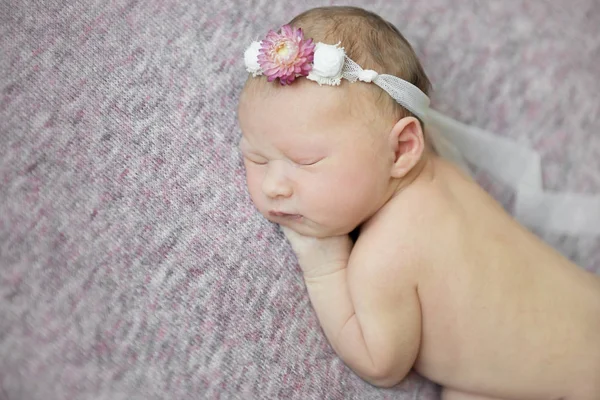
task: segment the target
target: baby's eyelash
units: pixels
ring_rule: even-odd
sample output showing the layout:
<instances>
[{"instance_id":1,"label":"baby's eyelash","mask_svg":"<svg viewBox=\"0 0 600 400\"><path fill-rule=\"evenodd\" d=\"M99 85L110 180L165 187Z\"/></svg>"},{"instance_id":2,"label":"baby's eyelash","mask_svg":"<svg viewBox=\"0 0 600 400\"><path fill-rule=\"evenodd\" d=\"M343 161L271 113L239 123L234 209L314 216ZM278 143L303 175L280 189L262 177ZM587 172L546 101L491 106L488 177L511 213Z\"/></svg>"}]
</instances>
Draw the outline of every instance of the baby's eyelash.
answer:
<instances>
[{"instance_id":1,"label":"baby's eyelash","mask_svg":"<svg viewBox=\"0 0 600 400\"><path fill-rule=\"evenodd\" d=\"M262 160L258 161L258 160L250 158L250 157L244 155L244 158L250 162L257 165L263 165L267 164L267 162L266 160Z\"/></svg>"},{"instance_id":2,"label":"baby's eyelash","mask_svg":"<svg viewBox=\"0 0 600 400\"><path fill-rule=\"evenodd\" d=\"M306 166L311 166L316 164L323 160L323 158L319 158L321 159L313 160L306 160L296 161L295 163L299 165Z\"/></svg>"}]
</instances>

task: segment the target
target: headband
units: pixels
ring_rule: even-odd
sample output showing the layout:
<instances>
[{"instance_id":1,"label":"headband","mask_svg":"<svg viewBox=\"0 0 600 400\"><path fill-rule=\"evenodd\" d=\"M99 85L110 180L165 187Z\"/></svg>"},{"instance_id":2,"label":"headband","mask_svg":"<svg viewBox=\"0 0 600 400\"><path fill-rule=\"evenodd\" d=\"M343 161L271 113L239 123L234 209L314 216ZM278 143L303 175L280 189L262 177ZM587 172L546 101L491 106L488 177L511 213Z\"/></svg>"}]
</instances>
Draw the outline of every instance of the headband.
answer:
<instances>
[{"instance_id":1,"label":"headband","mask_svg":"<svg viewBox=\"0 0 600 400\"><path fill-rule=\"evenodd\" d=\"M305 77L322 85L338 86L343 78L353 83L359 81L375 84L389 94L395 101L424 121L428 111L430 102L429 97L413 84L395 76L386 74L380 74L373 70L364 69L345 54L345 49L338 44L313 43L312 39L305 39L301 28L295 29L289 25L284 25L278 33L272 30L267 35L265 39L259 42L255 41L249 46L244 55L246 69L253 77L265 75L270 83L278 78L281 85L289 85L298 77Z\"/></svg>"}]
</instances>

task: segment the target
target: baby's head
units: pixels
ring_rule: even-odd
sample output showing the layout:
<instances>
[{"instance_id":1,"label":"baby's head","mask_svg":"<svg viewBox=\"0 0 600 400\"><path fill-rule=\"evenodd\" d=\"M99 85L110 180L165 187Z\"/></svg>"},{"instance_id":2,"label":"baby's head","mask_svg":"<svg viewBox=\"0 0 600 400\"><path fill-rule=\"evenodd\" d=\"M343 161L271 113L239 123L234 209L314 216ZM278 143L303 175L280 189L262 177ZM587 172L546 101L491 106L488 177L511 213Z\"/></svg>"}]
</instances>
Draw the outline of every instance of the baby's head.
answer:
<instances>
[{"instance_id":1,"label":"baby's head","mask_svg":"<svg viewBox=\"0 0 600 400\"><path fill-rule=\"evenodd\" d=\"M243 134L240 145L246 167L248 188L252 199L259 211L271 221L285 225L304 235L322 237L348 233L373 215L417 174L428 153L420 121L412 113L401 106L386 92L373 83L351 83L342 79L340 86L320 85L301 76L287 85L268 81L265 76L250 76L244 88L239 103L239 119ZM293 19L289 25L302 29L305 37L327 44L341 43L347 56L363 68L398 77L411 83L427 94L430 84L412 48L396 28L375 14L354 7L327 7L309 10Z\"/></svg>"}]
</instances>

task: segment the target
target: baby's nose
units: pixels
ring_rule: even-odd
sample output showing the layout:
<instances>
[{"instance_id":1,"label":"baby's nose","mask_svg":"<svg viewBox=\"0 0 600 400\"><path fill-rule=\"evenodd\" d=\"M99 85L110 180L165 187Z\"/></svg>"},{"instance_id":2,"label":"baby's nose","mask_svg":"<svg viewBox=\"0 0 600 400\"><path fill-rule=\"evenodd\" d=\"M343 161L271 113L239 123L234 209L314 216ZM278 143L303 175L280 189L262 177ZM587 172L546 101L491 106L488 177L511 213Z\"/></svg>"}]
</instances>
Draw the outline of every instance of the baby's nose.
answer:
<instances>
[{"instance_id":1,"label":"baby's nose","mask_svg":"<svg viewBox=\"0 0 600 400\"><path fill-rule=\"evenodd\" d=\"M285 197L290 197L293 193L293 189L290 181L286 177L284 172L280 166L270 165L262 184L263 193L270 198Z\"/></svg>"}]
</instances>

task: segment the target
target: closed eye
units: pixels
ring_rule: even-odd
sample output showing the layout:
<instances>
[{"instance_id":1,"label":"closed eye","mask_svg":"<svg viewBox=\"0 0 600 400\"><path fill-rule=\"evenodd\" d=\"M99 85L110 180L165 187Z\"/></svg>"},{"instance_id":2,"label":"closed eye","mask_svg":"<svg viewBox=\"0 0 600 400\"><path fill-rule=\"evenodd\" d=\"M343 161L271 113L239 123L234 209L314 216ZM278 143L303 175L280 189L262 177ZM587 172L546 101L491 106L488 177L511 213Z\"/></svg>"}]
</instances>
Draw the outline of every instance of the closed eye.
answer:
<instances>
[{"instance_id":1,"label":"closed eye","mask_svg":"<svg viewBox=\"0 0 600 400\"><path fill-rule=\"evenodd\" d=\"M263 165L267 164L267 160L262 158L256 157L252 157L244 156L244 158L248 161L253 164L259 165Z\"/></svg>"},{"instance_id":2,"label":"closed eye","mask_svg":"<svg viewBox=\"0 0 600 400\"><path fill-rule=\"evenodd\" d=\"M311 160L300 160L295 162L296 164L304 166L311 166L316 164L323 160L323 158L319 158L321 159Z\"/></svg>"}]
</instances>

